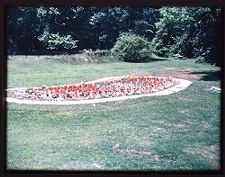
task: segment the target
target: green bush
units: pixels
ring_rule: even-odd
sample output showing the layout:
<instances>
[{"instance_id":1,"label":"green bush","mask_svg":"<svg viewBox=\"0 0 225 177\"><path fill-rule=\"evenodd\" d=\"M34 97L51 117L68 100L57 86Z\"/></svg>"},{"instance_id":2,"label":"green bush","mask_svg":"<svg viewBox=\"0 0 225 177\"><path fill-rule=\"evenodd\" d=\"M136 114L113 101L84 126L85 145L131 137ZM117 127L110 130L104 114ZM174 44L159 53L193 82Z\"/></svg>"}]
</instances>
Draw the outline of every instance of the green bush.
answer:
<instances>
[{"instance_id":1,"label":"green bush","mask_svg":"<svg viewBox=\"0 0 225 177\"><path fill-rule=\"evenodd\" d=\"M152 52L152 49L148 40L143 37L139 36L135 34L129 33L122 33L118 39L117 40L114 46L111 51L113 56L117 57L117 58L126 62L145 62L150 61L151 56Z\"/></svg>"}]
</instances>

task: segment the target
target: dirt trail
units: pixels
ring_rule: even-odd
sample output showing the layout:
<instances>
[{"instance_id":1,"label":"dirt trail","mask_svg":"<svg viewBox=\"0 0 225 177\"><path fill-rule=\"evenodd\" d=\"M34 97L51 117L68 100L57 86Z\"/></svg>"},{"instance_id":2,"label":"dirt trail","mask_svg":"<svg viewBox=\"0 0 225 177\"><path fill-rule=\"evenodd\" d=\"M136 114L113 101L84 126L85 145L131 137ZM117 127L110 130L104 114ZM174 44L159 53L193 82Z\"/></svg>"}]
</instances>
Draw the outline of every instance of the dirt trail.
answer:
<instances>
[{"instance_id":1,"label":"dirt trail","mask_svg":"<svg viewBox=\"0 0 225 177\"><path fill-rule=\"evenodd\" d=\"M169 67L165 67L167 68L161 68L160 71L168 71L170 72L170 76L173 77L174 77L182 79L192 79L199 80L206 76L207 76L207 75L203 73L204 74L194 74L192 73L196 71L196 70L192 68L185 67L181 69L182 68Z\"/></svg>"}]
</instances>

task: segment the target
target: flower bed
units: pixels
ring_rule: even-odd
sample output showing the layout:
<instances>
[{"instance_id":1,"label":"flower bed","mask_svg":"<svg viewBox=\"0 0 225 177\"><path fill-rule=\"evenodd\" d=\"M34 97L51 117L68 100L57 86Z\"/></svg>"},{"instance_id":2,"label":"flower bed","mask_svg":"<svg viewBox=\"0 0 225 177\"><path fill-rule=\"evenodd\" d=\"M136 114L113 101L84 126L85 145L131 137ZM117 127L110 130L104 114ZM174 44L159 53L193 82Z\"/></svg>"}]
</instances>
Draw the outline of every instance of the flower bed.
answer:
<instances>
[{"instance_id":1,"label":"flower bed","mask_svg":"<svg viewBox=\"0 0 225 177\"><path fill-rule=\"evenodd\" d=\"M8 93L10 96L14 98L20 99L46 101L73 101L88 100L106 98L112 98L116 97L136 95L149 94L169 88L174 86L178 84L179 82L170 77L163 77L141 76L129 76L124 77L112 78L105 80L101 80L83 83L78 84L74 84L59 86L54 86L48 87L46 86L34 88L27 88L14 90Z\"/></svg>"}]
</instances>

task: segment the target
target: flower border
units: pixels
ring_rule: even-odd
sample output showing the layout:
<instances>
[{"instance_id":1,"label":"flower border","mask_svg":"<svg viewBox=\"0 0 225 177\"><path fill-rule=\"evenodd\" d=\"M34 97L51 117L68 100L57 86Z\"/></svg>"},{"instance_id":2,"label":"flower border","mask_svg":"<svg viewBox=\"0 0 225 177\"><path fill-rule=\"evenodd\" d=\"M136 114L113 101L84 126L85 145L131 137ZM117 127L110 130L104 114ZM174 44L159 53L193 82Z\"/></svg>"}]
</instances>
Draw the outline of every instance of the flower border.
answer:
<instances>
[{"instance_id":1,"label":"flower border","mask_svg":"<svg viewBox=\"0 0 225 177\"><path fill-rule=\"evenodd\" d=\"M153 96L168 95L183 90L189 86L192 82L184 79L182 79L172 78L180 83L172 87L156 92L155 93L138 95L124 96L109 98L104 98L88 100L74 101L45 101L29 100L25 100L27 99L22 100L10 97L8 97L6 98L6 102L11 103L23 104L36 105L67 105L86 104L91 104L107 102L116 101L120 101L128 99L132 99L149 96ZM85 83L93 83L110 79L116 79L114 78L120 79L118 78L122 78L125 76L122 76L118 77L112 77L104 78L88 82ZM21 89L19 88L14 88L10 90L17 89ZM9 90L11 89L6 89Z\"/></svg>"}]
</instances>

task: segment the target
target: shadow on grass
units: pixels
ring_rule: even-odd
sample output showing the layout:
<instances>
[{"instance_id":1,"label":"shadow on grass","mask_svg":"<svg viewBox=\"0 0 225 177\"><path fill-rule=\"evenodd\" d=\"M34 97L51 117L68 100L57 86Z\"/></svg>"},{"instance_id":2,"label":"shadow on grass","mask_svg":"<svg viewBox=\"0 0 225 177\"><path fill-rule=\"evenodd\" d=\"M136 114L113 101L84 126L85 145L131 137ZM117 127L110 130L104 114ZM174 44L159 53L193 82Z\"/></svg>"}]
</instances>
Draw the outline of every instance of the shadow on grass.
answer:
<instances>
[{"instance_id":1,"label":"shadow on grass","mask_svg":"<svg viewBox=\"0 0 225 177\"><path fill-rule=\"evenodd\" d=\"M162 61L166 61L170 59L166 58L151 58L150 61L147 62L151 62Z\"/></svg>"},{"instance_id":2,"label":"shadow on grass","mask_svg":"<svg viewBox=\"0 0 225 177\"><path fill-rule=\"evenodd\" d=\"M218 70L216 71L215 71L211 70L213 71L208 71L196 72L192 72L189 74L202 75L201 79L199 80L208 81L221 81L222 73L222 72Z\"/></svg>"},{"instance_id":3,"label":"shadow on grass","mask_svg":"<svg viewBox=\"0 0 225 177\"><path fill-rule=\"evenodd\" d=\"M166 58L151 58L145 61L140 61L142 62L138 61L129 62L131 61L126 61L124 62L131 63L147 63L156 62L160 62L170 60Z\"/></svg>"}]
</instances>

